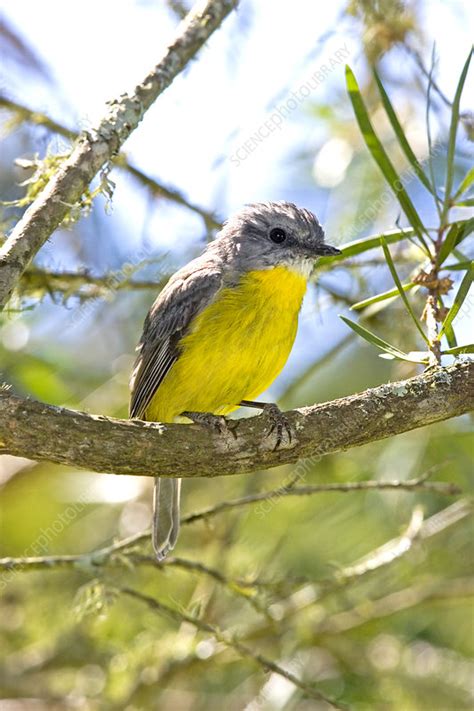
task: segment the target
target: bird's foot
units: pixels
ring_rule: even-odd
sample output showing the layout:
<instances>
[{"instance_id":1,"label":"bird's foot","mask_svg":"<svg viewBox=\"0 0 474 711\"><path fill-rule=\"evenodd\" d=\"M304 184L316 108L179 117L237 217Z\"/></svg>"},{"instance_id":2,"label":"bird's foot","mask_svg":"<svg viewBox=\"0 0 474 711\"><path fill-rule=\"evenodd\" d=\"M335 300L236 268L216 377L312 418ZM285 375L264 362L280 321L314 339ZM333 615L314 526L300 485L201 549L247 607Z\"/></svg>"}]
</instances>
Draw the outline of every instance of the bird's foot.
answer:
<instances>
[{"instance_id":1,"label":"bird's foot","mask_svg":"<svg viewBox=\"0 0 474 711\"><path fill-rule=\"evenodd\" d=\"M296 441L296 434L291 426L287 417L279 408L275 403L266 403L244 400L240 404L241 406L261 409L263 414L270 420L270 425L265 434L265 438L273 440L272 450L291 448L293 442Z\"/></svg>"},{"instance_id":2,"label":"bird's foot","mask_svg":"<svg viewBox=\"0 0 474 711\"><path fill-rule=\"evenodd\" d=\"M237 444L237 437L236 428L238 425L238 421L227 420L224 416L220 416L209 413L185 411L181 414L195 423L204 427L213 434L217 434L218 438L215 442L217 448L225 452L235 451Z\"/></svg>"},{"instance_id":3,"label":"bird's foot","mask_svg":"<svg viewBox=\"0 0 474 711\"><path fill-rule=\"evenodd\" d=\"M295 434L293 431L288 419L276 404L270 403L264 405L263 412L270 421L270 425L266 433L266 437L271 438L275 438L274 450L282 448L289 448L295 438Z\"/></svg>"},{"instance_id":4,"label":"bird's foot","mask_svg":"<svg viewBox=\"0 0 474 711\"><path fill-rule=\"evenodd\" d=\"M194 412L186 411L180 414L189 419L196 424L199 424L221 435L225 435L229 434L230 430L228 422L224 416L215 415L211 413Z\"/></svg>"}]
</instances>

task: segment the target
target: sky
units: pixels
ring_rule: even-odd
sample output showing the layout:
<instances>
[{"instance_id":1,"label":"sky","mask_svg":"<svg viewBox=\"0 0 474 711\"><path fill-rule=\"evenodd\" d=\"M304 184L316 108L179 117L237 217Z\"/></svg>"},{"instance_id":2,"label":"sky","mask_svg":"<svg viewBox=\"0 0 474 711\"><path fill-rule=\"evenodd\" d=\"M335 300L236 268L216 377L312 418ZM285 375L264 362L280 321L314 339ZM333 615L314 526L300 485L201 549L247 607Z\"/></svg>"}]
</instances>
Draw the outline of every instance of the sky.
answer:
<instances>
[{"instance_id":1,"label":"sky","mask_svg":"<svg viewBox=\"0 0 474 711\"><path fill-rule=\"evenodd\" d=\"M314 145L318 130L317 123L306 119L309 103L344 88L343 65L332 72L255 151L239 163L232 159L244 142L258 130L278 105L284 104L309 76L343 47L347 49L347 60L356 71L365 72L358 38L351 35L338 19L345 3L315 3L310 0L293 0L290 13L285 3L247 2L240 3L244 13L231 15L189 68L158 101L126 144L126 151L142 169L183 190L191 200L226 213L247 202L277 197L287 188L285 158L296 144L301 149ZM87 0L68 12L66 4L51 0L41 1L1 0L0 9L36 49L51 70L61 92L32 80L29 84L10 75L7 83L9 94L73 126L90 126L104 113L104 102L132 88L158 60L163 47L174 33L176 21L163 2ZM472 37L469 29L474 26L474 6L467 2L434 0L423 4L421 23L427 38L435 38L439 60L438 81L448 94L452 92L454 82L465 59ZM335 33L317 47L314 41L329 31ZM130 215L130 207L122 203L124 215ZM472 95L472 80L464 95ZM406 59L406 71L414 70ZM239 43L231 42L238 31Z\"/></svg>"},{"instance_id":2,"label":"sky","mask_svg":"<svg viewBox=\"0 0 474 711\"><path fill-rule=\"evenodd\" d=\"M124 147L131 160L145 172L168 185L177 187L193 202L225 216L247 202L283 199L294 200L315 211L334 244L341 237L334 232L340 196L337 188L351 155L343 138L327 140L320 124L311 114L310 106L344 93L344 62L348 62L362 81L367 70L360 48L360 38L339 18L346 3L297 0L288 3L241 0L241 12L232 14L212 37L197 58L154 105ZM0 60L0 87L10 97L73 128L88 129L103 115L106 101L134 88L157 62L176 30L176 19L163 2L132 0L83 0L79 3L60 3L55 0L0 0L0 14L19 30L49 68L53 81L44 83ZM151 250L174 247L179 262L204 235L200 217L162 201L150 214L150 202L142 188L119 172L110 219L120 237L121 259L134 262L145 238ZM473 2L426 0L421 6L421 22L427 40L423 52L428 65L434 38L439 59L437 81L450 97L472 41L474 6ZM273 400L304 367L348 333L333 307L325 316L324 295L320 304L320 321L315 323L315 292L307 296L298 335L289 363L267 396ZM29 333L26 317L4 327L4 337L22 339L28 353L40 352L45 343L67 338L71 311L42 304L48 317L36 319L34 335ZM100 319L93 351L72 337L72 347L82 349L82 368L87 368L88 357L106 363L114 344ZM93 476L97 486L105 485L110 500L125 500L137 494L137 478L124 477L121 487ZM392 87L394 102L403 90L403 75L414 72L414 64L397 52L390 67L401 83ZM314 171L321 185L334 186L330 193L317 189L309 175L302 179L298 155L316 152ZM58 234L38 256L47 262L53 254L65 269L69 257ZM101 401L107 402L111 389L108 382L84 400L83 408L101 412ZM295 107L293 98L324 65L333 68ZM110 365L111 379L122 377L133 354L115 353ZM104 244L95 267L101 272L118 267ZM424 149L417 137L424 129L423 113L410 123L418 156ZM472 108L473 71L465 88L466 108ZM244 146L254 135L266 135L251 153ZM89 239L100 239L93 216L89 217ZM469 337L469 319L463 319L461 342ZM291 106L281 122L281 106ZM137 314L137 337L143 315Z\"/></svg>"},{"instance_id":3,"label":"sky","mask_svg":"<svg viewBox=\"0 0 474 711\"><path fill-rule=\"evenodd\" d=\"M348 62L362 80L367 69L353 27L339 21L345 2L316 3L311 0L292 0L290 12L286 3L242 0L240 12L231 14L188 68L156 102L124 147L131 160L148 174L171 186L178 187L191 201L216 211L222 218L245 203L271 199L293 199L314 210L327 229L328 240L337 243L341 237L333 233L332 222L337 213L338 196L337 185L350 158L344 139L325 141L320 124L310 113L310 105L344 91L344 62ZM164 2L89 0L70 5L52 0L1 0L0 12L20 31L48 67L54 80L50 84L20 75L4 62L2 85L7 95L72 127L89 128L103 115L106 101L134 87L155 64L175 31L176 19ZM151 249L171 247L184 255L202 236L202 222L196 215L162 202L150 213L146 192L122 174L118 174L111 219L117 226L123 246L122 255L132 261L145 237ZM427 0L421 6L421 22L427 40L423 52L428 65L434 38L439 61L436 79L443 90L451 96L472 39L470 30L474 25L474 5L470 2ZM299 163L292 157L315 149L323 141L314 166L319 181L336 184L328 196L300 177ZM268 126L282 108L295 105L292 98L323 65L333 69L269 131ZM392 68L400 80L405 72L414 72L414 66L405 55L395 54ZM251 153L245 147L251 136L267 134ZM474 85L472 71L464 95L472 101ZM111 268L104 248L99 269ZM340 323L333 326L337 337L343 332ZM421 113L417 123L422 127L425 118ZM61 261L66 268L68 255L64 254ZM50 259L45 247L43 259Z\"/></svg>"}]
</instances>

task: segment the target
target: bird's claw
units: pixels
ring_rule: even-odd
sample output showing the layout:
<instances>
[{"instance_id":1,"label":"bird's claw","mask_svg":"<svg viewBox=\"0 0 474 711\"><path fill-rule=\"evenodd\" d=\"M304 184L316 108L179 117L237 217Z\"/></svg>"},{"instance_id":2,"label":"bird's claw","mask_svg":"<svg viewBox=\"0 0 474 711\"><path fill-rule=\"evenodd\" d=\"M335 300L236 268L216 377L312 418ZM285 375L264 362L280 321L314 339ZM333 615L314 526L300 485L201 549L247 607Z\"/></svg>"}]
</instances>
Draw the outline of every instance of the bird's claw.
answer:
<instances>
[{"instance_id":1,"label":"bird's claw","mask_svg":"<svg viewBox=\"0 0 474 711\"><path fill-rule=\"evenodd\" d=\"M229 433L229 428L228 423L225 417L210 413L192 412L186 411L181 414L194 422L201 425L221 435L225 435Z\"/></svg>"},{"instance_id":2,"label":"bird's claw","mask_svg":"<svg viewBox=\"0 0 474 711\"><path fill-rule=\"evenodd\" d=\"M264 413L270 421L270 426L266 434L266 437L270 437L275 434L275 444L273 448L274 451L280 448L289 448L291 445L294 438L294 433L288 419L275 403L269 403L264 405L263 410Z\"/></svg>"}]
</instances>

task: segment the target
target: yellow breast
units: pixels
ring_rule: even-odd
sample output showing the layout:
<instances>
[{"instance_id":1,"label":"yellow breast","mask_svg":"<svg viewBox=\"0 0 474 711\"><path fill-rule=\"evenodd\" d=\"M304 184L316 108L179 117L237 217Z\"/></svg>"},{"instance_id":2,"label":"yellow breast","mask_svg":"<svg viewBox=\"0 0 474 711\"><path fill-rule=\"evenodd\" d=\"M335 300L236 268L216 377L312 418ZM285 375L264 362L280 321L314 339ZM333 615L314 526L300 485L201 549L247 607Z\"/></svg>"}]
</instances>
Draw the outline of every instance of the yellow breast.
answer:
<instances>
[{"instance_id":1,"label":"yellow breast","mask_svg":"<svg viewBox=\"0 0 474 711\"><path fill-rule=\"evenodd\" d=\"M269 387L284 366L292 347L297 329L298 315L306 288L306 279L301 275L283 267L248 273L236 287L223 290L217 299L196 318L189 332L180 343L181 354L158 389L146 413L147 420L171 421L183 411L211 412L215 414L226 414L237 408L241 400L255 398Z\"/></svg>"}]
</instances>

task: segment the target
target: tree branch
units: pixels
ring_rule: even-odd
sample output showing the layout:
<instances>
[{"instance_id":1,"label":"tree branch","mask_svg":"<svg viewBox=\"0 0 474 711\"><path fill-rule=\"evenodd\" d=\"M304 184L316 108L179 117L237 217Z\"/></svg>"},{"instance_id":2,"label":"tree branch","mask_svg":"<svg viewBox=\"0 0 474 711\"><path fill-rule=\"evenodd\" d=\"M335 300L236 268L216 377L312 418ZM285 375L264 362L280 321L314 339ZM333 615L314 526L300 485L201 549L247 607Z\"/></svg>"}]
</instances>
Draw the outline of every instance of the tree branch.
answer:
<instances>
[{"instance_id":1,"label":"tree branch","mask_svg":"<svg viewBox=\"0 0 474 711\"><path fill-rule=\"evenodd\" d=\"M61 295L65 301L71 296L75 296L82 301L103 298L118 291L131 290L153 290L158 293L169 279L169 274L160 277L156 280L142 280L130 278L120 271L97 275L93 275L88 270L72 271L52 271L33 265L26 269L21 280L17 286L17 293L24 296L34 297L41 299L47 294L52 296Z\"/></svg>"},{"instance_id":2,"label":"tree branch","mask_svg":"<svg viewBox=\"0 0 474 711\"><path fill-rule=\"evenodd\" d=\"M116 592L126 595L143 603L153 611L168 618L180 624L185 622L191 625L201 632L212 635L216 641L224 646L233 650L240 656L250 660L264 671L271 671L289 681L298 688L308 697L320 701L324 701L334 709L346 709L346 706L330 699L312 685L306 683L274 661L251 649L234 636L218 628L183 610L179 610L134 589L125 588L118 588Z\"/></svg>"},{"instance_id":3,"label":"tree branch","mask_svg":"<svg viewBox=\"0 0 474 711\"><path fill-rule=\"evenodd\" d=\"M250 472L308 458L317 459L322 456L392 436L466 413L474 409L474 361L463 361L449 367L432 369L411 379L382 385L364 392L329 402L288 412L287 417L294 434L291 446L274 451L274 437L268 436L269 422L265 415L228 421L228 433L220 435L198 425L164 424L122 420L87 414L15 396L7 389L0 390L0 453L8 454L117 474L180 477L210 477ZM299 479L311 463L301 462L295 472Z\"/></svg>"},{"instance_id":4,"label":"tree branch","mask_svg":"<svg viewBox=\"0 0 474 711\"><path fill-rule=\"evenodd\" d=\"M440 602L469 598L474 596L474 578L466 578L448 580L441 578L412 586L391 593L383 597L364 602L351 609L336 613L316 626L314 633L315 638L320 642L321 636L342 634L376 620L387 617L427 602Z\"/></svg>"},{"instance_id":5,"label":"tree branch","mask_svg":"<svg viewBox=\"0 0 474 711\"><path fill-rule=\"evenodd\" d=\"M358 560L336 571L329 577L314 581L306 581L287 596L277 599L278 613L280 624L287 628L288 623L297 615L310 606L316 604L321 605L325 598L348 587L352 589L368 575L386 566L390 566L410 552L414 546L433 537L473 515L473 503L468 499L460 499L423 521L421 510L415 508L409 525L403 534L386 542ZM260 622L252 631L252 636L259 637L267 630ZM18 568L21 564L21 559L18 559Z\"/></svg>"},{"instance_id":6,"label":"tree branch","mask_svg":"<svg viewBox=\"0 0 474 711\"><path fill-rule=\"evenodd\" d=\"M237 4L237 0L209 0L199 2L179 26L176 38L165 51L163 57L131 95L125 94L110 103L108 112L96 128L83 134L77 142L70 156L52 178L18 223L0 250L0 308L4 307L21 275L36 253L68 214L69 210L79 199L95 175L116 155L127 138L138 125L147 110L194 56L224 19Z\"/></svg>"},{"instance_id":7,"label":"tree branch","mask_svg":"<svg viewBox=\"0 0 474 711\"><path fill-rule=\"evenodd\" d=\"M90 552L78 554L30 556L0 558L0 571L21 571L67 569L94 570L108 565L115 566L126 566L142 564L156 564L159 569L169 565L206 573L219 581L245 588L273 585L267 581L249 580L228 581L221 572L204 567L202 563L175 557L168 557L159 563L155 557L144 556L135 552L136 547L150 540L151 530L146 530ZM450 482L427 482L424 476L416 479L401 481L367 481L277 489L218 503L214 506L181 517L181 526L188 525L220 514L230 509L242 507L262 501L273 501L284 496L306 496L319 493L365 491L369 490L416 491L421 490L447 495L460 494L460 489ZM362 560L350 567L345 569L337 574L336 578L339 584L375 568L375 566L362 566ZM382 549L378 549L366 558L372 561ZM394 541L390 541L382 550L394 548ZM398 546L400 539L395 539Z\"/></svg>"},{"instance_id":8,"label":"tree branch","mask_svg":"<svg viewBox=\"0 0 474 711\"><path fill-rule=\"evenodd\" d=\"M114 159L114 165L127 172L146 187L154 195L178 204L199 215L204 221L208 229L219 229L223 226L215 214L191 202L177 189L167 186L148 175L130 162L126 154L122 152ZM60 135L70 141L77 140L79 132L68 128L54 120L44 113L33 110L0 94L0 107L17 115L19 124L24 121L36 125L43 126L52 132Z\"/></svg>"}]
</instances>

